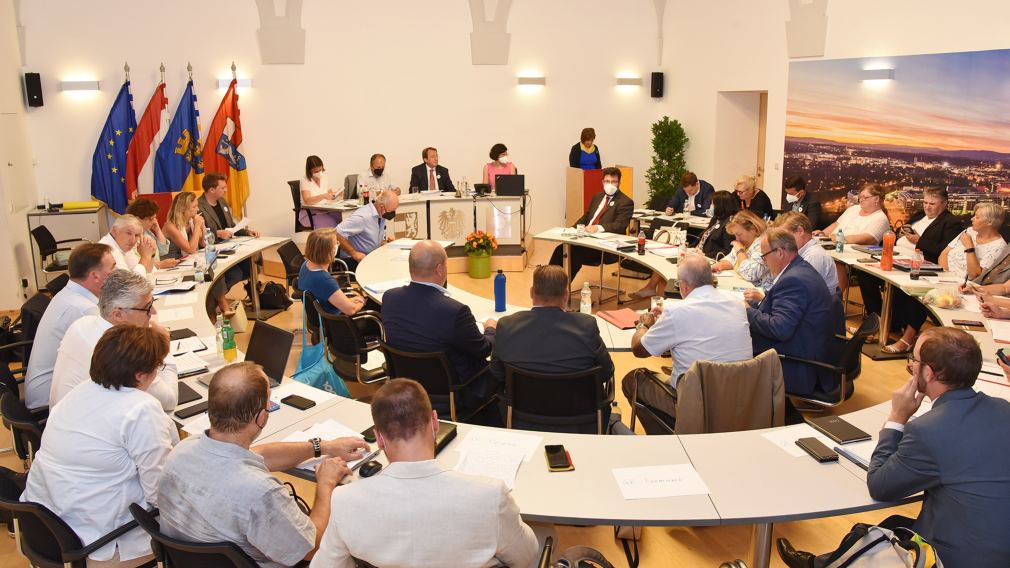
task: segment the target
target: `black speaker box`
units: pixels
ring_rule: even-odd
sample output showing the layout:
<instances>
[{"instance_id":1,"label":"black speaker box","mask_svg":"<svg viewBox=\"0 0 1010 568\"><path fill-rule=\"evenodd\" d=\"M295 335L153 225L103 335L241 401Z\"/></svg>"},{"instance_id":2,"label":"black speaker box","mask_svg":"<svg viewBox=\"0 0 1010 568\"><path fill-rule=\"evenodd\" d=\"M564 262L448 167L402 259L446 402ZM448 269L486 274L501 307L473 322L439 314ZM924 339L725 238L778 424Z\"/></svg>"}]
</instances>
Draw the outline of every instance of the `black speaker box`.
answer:
<instances>
[{"instance_id":1,"label":"black speaker box","mask_svg":"<svg viewBox=\"0 0 1010 568\"><path fill-rule=\"evenodd\" d=\"M43 100L40 73L25 73L24 80L26 100L29 107L43 107Z\"/></svg>"},{"instance_id":2,"label":"black speaker box","mask_svg":"<svg viewBox=\"0 0 1010 568\"><path fill-rule=\"evenodd\" d=\"M651 96L654 98L662 98L664 91L664 72L653 72L651 75Z\"/></svg>"}]
</instances>

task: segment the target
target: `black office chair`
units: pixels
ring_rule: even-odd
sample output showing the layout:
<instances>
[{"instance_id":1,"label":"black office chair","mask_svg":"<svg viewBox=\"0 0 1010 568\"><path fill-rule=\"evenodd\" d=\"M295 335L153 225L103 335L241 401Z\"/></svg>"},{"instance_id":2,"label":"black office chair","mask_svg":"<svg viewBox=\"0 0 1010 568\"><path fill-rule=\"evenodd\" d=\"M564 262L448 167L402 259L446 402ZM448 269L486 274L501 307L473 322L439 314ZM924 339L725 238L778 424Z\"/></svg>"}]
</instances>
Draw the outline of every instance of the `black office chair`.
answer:
<instances>
[{"instance_id":1,"label":"black office chair","mask_svg":"<svg viewBox=\"0 0 1010 568\"><path fill-rule=\"evenodd\" d=\"M300 189L300 180L289 180L288 183L293 201L293 205L295 232L302 232L314 230L314 224L311 212L308 212L309 226L303 225L299 219L300 212L303 210L301 202Z\"/></svg>"},{"instance_id":2,"label":"black office chair","mask_svg":"<svg viewBox=\"0 0 1010 568\"><path fill-rule=\"evenodd\" d=\"M460 409L457 405L458 393L472 384L488 372L486 368L465 382L460 381L452 364L444 352L410 352L394 348L381 340L380 345L386 361L387 375L391 377L414 379L425 388L433 407L441 412L447 409L451 420L455 422L467 422L484 411L496 398L493 392L473 409Z\"/></svg>"},{"instance_id":3,"label":"black office chair","mask_svg":"<svg viewBox=\"0 0 1010 568\"><path fill-rule=\"evenodd\" d=\"M676 399L676 395L670 384L658 375L643 369L639 369L634 376L632 391L632 395L629 402L632 408L630 420L630 429L634 432L636 421L640 421L647 435L670 435L674 434L676 419L665 412L638 399L638 392L640 381L647 381L652 383L669 397L671 401Z\"/></svg>"},{"instance_id":4,"label":"black office chair","mask_svg":"<svg viewBox=\"0 0 1010 568\"><path fill-rule=\"evenodd\" d=\"M880 328L879 316L875 313L871 313L866 316L855 334L851 338L840 335L834 336L834 345L828 352L836 357L833 362L822 362L779 354L780 359L784 361L792 361L815 367L822 372L830 373L838 378L838 386L829 392L824 392L818 389L812 395L802 395L786 392L787 397L805 404L797 405L798 410L810 412L822 412L827 408L836 407L851 397L854 392L854 380L860 375L862 348L868 337L878 332Z\"/></svg>"},{"instance_id":5,"label":"black office chair","mask_svg":"<svg viewBox=\"0 0 1010 568\"><path fill-rule=\"evenodd\" d=\"M21 335L20 340L30 341L34 339L36 333L46 309L51 301L50 297L45 294L37 293L28 300L21 306L20 313L20 329ZM30 360L32 345L24 346L23 362L26 367Z\"/></svg>"},{"instance_id":6,"label":"black office chair","mask_svg":"<svg viewBox=\"0 0 1010 568\"><path fill-rule=\"evenodd\" d=\"M45 418L48 413L48 408L38 410L35 414L29 410L14 391L0 393L0 415L2 415L3 423L11 432L16 453L22 461L26 472L30 467L35 455L41 446L41 441Z\"/></svg>"},{"instance_id":7,"label":"black office chair","mask_svg":"<svg viewBox=\"0 0 1010 568\"><path fill-rule=\"evenodd\" d=\"M0 346L0 393L9 392L15 396L19 396L19 389L18 385L23 382L25 373L28 365L22 360L22 351L29 349L33 342L31 341L18 341ZM22 361L22 366L12 368L11 365L17 361Z\"/></svg>"},{"instance_id":8,"label":"black office chair","mask_svg":"<svg viewBox=\"0 0 1010 568\"><path fill-rule=\"evenodd\" d=\"M68 524L45 506L32 502L19 502L20 491L3 484L6 489L0 497L0 510L8 512L13 516L16 528L15 535L21 553L28 559L32 566L39 568L86 568L88 556L138 526L136 521L132 521L99 538L85 546L80 538ZM156 562L152 561L143 566L150 567L156 566Z\"/></svg>"},{"instance_id":9,"label":"black office chair","mask_svg":"<svg viewBox=\"0 0 1010 568\"><path fill-rule=\"evenodd\" d=\"M378 313L373 311L361 311L352 316L331 314L322 309L318 299L312 298L311 293L305 292L306 301L310 300L322 323L321 336L326 345L327 360L331 363L337 375L346 381L356 381L362 384L369 384L385 380L386 376L384 365L372 370L363 369L362 365L367 361L369 352L380 349L380 342L385 339L384 327ZM367 338L358 325L366 322L377 328L378 338Z\"/></svg>"},{"instance_id":10,"label":"black office chair","mask_svg":"<svg viewBox=\"0 0 1010 568\"><path fill-rule=\"evenodd\" d=\"M506 363L506 369L504 401L506 408L506 427L512 429L514 419L530 425L529 429L556 431L577 430L605 434L607 425L604 421L604 412L609 410L610 398L604 384L599 379L600 368L596 367L575 373L559 374L538 373L522 369Z\"/></svg>"},{"instance_id":11,"label":"black office chair","mask_svg":"<svg viewBox=\"0 0 1010 568\"><path fill-rule=\"evenodd\" d=\"M60 292L69 283L70 279L69 275L66 273L62 273L48 282L45 288L50 294L54 296Z\"/></svg>"},{"instance_id":12,"label":"black office chair","mask_svg":"<svg viewBox=\"0 0 1010 568\"><path fill-rule=\"evenodd\" d=\"M160 525L156 517L157 509L153 513L134 503L128 507L137 524L150 535L152 548L156 561L165 568L256 568L258 565L255 560L235 544L230 542L200 543L191 542L167 536L160 531Z\"/></svg>"},{"instance_id":13,"label":"black office chair","mask_svg":"<svg viewBox=\"0 0 1010 568\"><path fill-rule=\"evenodd\" d=\"M276 249L284 268L287 292L295 299L302 299L303 292L298 287L298 276L305 259L298 247L293 241L288 241Z\"/></svg>"},{"instance_id":14,"label":"black office chair","mask_svg":"<svg viewBox=\"0 0 1010 568\"><path fill-rule=\"evenodd\" d=\"M47 275L53 273L65 272L67 268L67 258L60 258L59 253L71 251L73 247L67 246L60 246L70 243L85 243L90 241L80 238L57 240L46 226L42 225L29 231L39 251L39 262L42 272Z\"/></svg>"}]
</instances>

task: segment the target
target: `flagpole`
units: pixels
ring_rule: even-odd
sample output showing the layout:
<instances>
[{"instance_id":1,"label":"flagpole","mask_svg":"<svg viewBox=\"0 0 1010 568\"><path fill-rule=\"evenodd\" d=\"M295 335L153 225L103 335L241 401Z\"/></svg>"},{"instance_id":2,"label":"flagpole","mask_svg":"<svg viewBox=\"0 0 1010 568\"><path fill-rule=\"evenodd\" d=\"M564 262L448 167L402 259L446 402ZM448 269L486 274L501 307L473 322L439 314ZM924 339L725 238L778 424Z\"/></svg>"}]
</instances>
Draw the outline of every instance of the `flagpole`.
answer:
<instances>
[{"instance_id":1,"label":"flagpole","mask_svg":"<svg viewBox=\"0 0 1010 568\"><path fill-rule=\"evenodd\" d=\"M160 83L164 84L165 80L165 67L163 63L163 61L160 65Z\"/></svg>"},{"instance_id":2,"label":"flagpole","mask_svg":"<svg viewBox=\"0 0 1010 568\"><path fill-rule=\"evenodd\" d=\"M130 81L130 67L128 63L129 62L124 62L125 81L128 82Z\"/></svg>"},{"instance_id":3,"label":"flagpole","mask_svg":"<svg viewBox=\"0 0 1010 568\"><path fill-rule=\"evenodd\" d=\"M189 81L192 81L192 66L190 62L187 62L187 68Z\"/></svg>"},{"instance_id":4,"label":"flagpole","mask_svg":"<svg viewBox=\"0 0 1010 568\"><path fill-rule=\"evenodd\" d=\"M231 65L232 76L233 80L237 80L237 70L234 60Z\"/></svg>"}]
</instances>

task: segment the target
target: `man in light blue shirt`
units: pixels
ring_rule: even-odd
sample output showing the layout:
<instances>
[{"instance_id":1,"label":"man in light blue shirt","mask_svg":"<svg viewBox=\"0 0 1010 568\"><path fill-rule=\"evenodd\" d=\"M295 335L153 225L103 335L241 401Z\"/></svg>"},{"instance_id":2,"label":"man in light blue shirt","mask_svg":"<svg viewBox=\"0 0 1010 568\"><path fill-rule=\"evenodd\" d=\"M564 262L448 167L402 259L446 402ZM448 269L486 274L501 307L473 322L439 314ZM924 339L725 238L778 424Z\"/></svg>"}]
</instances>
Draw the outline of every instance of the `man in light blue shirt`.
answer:
<instances>
[{"instance_id":1,"label":"man in light blue shirt","mask_svg":"<svg viewBox=\"0 0 1010 568\"><path fill-rule=\"evenodd\" d=\"M74 248L68 260L68 273L70 280L64 289L55 295L44 312L35 335L33 347L25 376L25 403L28 408L33 409L48 406L53 371L59 347L67 330L74 321L86 315L98 315L97 304L102 287L107 277L117 267L111 249L108 245L97 243L85 243Z\"/></svg>"},{"instance_id":2,"label":"man in light blue shirt","mask_svg":"<svg viewBox=\"0 0 1010 568\"><path fill-rule=\"evenodd\" d=\"M350 270L356 269L358 263L369 253L383 244L386 231L386 223L394 218L399 199L395 192L391 190L383 190L378 195L375 201L359 208L336 227L337 236L339 243L338 257L346 261Z\"/></svg>"}]
</instances>

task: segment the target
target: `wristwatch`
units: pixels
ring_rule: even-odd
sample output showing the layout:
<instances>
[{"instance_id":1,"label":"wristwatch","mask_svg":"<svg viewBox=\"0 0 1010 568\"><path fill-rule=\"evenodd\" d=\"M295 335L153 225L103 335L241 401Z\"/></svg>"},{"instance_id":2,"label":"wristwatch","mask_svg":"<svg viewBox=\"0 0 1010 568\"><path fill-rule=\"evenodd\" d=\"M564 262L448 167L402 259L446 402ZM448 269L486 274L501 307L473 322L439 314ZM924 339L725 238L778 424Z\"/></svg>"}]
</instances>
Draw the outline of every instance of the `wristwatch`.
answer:
<instances>
[{"instance_id":1,"label":"wristwatch","mask_svg":"<svg viewBox=\"0 0 1010 568\"><path fill-rule=\"evenodd\" d=\"M975 247L971 247L969 248L965 248L964 251L965 254L971 253L975 253Z\"/></svg>"},{"instance_id":2,"label":"wristwatch","mask_svg":"<svg viewBox=\"0 0 1010 568\"><path fill-rule=\"evenodd\" d=\"M314 457L317 458L321 457L322 453L321 446L321 440L319 437L315 437L308 440L312 445L313 449Z\"/></svg>"}]
</instances>

